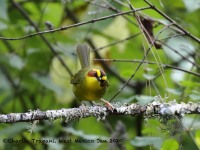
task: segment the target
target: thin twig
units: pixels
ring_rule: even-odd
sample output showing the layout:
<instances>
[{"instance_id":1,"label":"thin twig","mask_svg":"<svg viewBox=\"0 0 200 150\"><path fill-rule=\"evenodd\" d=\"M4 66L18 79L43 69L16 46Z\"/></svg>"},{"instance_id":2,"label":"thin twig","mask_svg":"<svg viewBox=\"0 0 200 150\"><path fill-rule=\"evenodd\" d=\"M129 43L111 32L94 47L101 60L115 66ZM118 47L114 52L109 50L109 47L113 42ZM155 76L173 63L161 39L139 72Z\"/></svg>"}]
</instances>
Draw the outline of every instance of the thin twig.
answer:
<instances>
[{"instance_id":1,"label":"thin twig","mask_svg":"<svg viewBox=\"0 0 200 150\"><path fill-rule=\"evenodd\" d=\"M200 43L200 39L193 35L188 31L184 29L179 25L172 19L164 13L157 8L151 3L147 0L144 0L149 6L161 15L165 18L172 23L174 23L172 24L184 33L184 34L190 37L195 41L199 43Z\"/></svg>"},{"instance_id":2,"label":"thin twig","mask_svg":"<svg viewBox=\"0 0 200 150\"><path fill-rule=\"evenodd\" d=\"M105 69L106 70L110 73L109 74L113 75L115 77L121 82L125 84L127 85L125 86L131 87L133 90L136 86L136 84L128 83L127 83L126 79L122 78L119 74L120 73L118 73L114 70L108 66L108 65L103 62L102 61L102 65ZM96 56L96 58L101 59L102 59L102 58L97 50L97 49L91 39L86 39L89 44L93 49Z\"/></svg>"},{"instance_id":3,"label":"thin twig","mask_svg":"<svg viewBox=\"0 0 200 150\"><path fill-rule=\"evenodd\" d=\"M163 45L164 45L177 54L184 60L186 60L191 63L191 64L195 66L199 69L200 69L200 66L196 63L191 60L186 56L185 56L171 46L170 46L167 44L161 41L158 41Z\"/></svg>"},{"instance_id":4,"label":"thin twig","mask_svg":"<svg viewBox=\"0 0 200 150\"><path fill-rule=\"evenodd\" d=\"M91 23L95 23L96 22L105 20L110 18L114 18L118 16L129 14L133 12L145 10L151 8L149 7L142 7L144 8L135 9L134 11L132 10L119 13L113 14L108 16L102 17L95 19L91 19L93 20L78 23L67 26L62 27L55 29L43 31L39 31L35 33L27 35L22 37L14 38L10 38L0 37L0 40L19 40L24 39L38 35L46 34L48 33L52 33L54 32L66 30L72 28L79 26L84 25Z\"/></svg>"},{"instance_id":5,"label":"thin twig","mask_svg":"<svg viewBox=\"0 0 200 150\"><path fill-rule=\"evenodd\" d=\"M73 74L70 69L65 63L62 58L61 58L57 52L45 37L41 34L36 34L39 35L41 38L49 48L54 55L60 62L69 74L71 76L73 76ZM33 26L35 30L39 33L40 31L39 29L35 24L30 18L23 8L17 3L13 0L11 0L12 4L16 7L23 16L29 23L29 24ZM24 39L23 37L22 39Z\"/></svg>"},{"instance_id":6,"label":"thin twig","mask_svg":"<svg viewBox=\"0 0 200 150\"><path fill-rule=\"evenodd\" d=\"M98 51L106 48L111 46L116 45L129 40L136 37L140 35L141 33L140 32L135 34L120 40L109 44L101 47L99 47L93 50L96 51L94 50Z\"/></svg>"},{"instance_id":7,"label":"thin twig","mask_svg":"<svg viewBox=\"0 0 200 150\"><path fill-rule=\"evenodd\" d=\"M159 63L159 64L160 65L164 68L170 68L184 72L194 75L198 77L200 77L200 74L195 72L189 71L178 67L166 64ZM119 59L94 59L94 61L100 61L115 62L132 62L141 63L141 60L134 60L136 59L132 60L124 59L125 60ZM148 61L144 61L143 63L152 64L158 64L157 62Z\"/></svg>"},{"instance_id":8,"label":"thin twig","mask_svg":"<svg viewBox=\"0 0 200 150\"><path fill-rule=\"evenodd\" d=\"M116 94L110 99L110 103L118 94L120 94L122 90L126 87L133 78L141 66L145 60L152 47L153 45L154 47L154 43L159 35L158 33L157 36L153 39L152 39L150 44L149 42L149 48L147 50L140 63L137 67L134 72L131 76L122 87L117 93L116 91ZM165 26L161 31L160 33L168 27L169 26ZM132 9L134 8L132 7L131 7Z\"/></svg>"},{"instance_id":9,"label":"thin twig","mask_svg":"<svg viewBox=\"0 0 200 150\"><path fill-rule=\"evenodd\" d=\"M120 92L121 94L121 92L129 83L133 78L141 66L145 60L147 55L149 52L151 48L150 46L149 48L141 61L141 62L137 67L134 72L131 76L124 84L121 88L120 91L119 89L117 93L116 91L116 93L109 101L111 102Z\"/></svg>"}]
</instances>

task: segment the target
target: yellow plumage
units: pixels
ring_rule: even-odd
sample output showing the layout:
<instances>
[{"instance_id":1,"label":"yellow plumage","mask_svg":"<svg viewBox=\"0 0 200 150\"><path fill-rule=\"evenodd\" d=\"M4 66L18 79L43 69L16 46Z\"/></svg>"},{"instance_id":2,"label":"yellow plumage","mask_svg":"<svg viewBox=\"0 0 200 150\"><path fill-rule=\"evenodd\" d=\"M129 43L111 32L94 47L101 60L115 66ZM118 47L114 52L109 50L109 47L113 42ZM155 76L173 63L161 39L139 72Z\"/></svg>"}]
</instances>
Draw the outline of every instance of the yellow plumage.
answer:
<instances>
[{"instance_id":1,"label":"yellow plumage","mask_svg":"<svg viewBox=\"0 0 200 150\"><path fill-rule=\"evenodd\" d=\"M71 80L71 84L73 84L73 91L76 97L80 100L85 100L90 101L97 100L101 99L106 92L109 84L106 74L100 69L95 68L91 68L89 62L89 48L84 44L79 44L77 47L77 53L79 57L80 62L82 67L82 69L76 73L74 77Z\"/></svg>"}]
</instances>

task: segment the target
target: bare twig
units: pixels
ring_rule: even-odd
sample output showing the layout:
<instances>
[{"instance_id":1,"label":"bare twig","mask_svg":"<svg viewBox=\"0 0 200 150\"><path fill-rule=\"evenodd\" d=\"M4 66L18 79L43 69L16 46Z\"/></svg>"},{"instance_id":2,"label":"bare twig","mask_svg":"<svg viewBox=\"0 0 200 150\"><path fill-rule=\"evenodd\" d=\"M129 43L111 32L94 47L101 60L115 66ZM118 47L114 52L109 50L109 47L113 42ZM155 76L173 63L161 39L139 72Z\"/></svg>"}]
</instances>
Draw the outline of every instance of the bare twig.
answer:
<instances>
[{"instance_id":1,"label":"bare twig","mask_svg":"<svg viewBox=\"0 0 200 150\"><path fill-rule=\"evenodd\" d=\"M179 52L179 51L175 49L171 46L161 41L159 41L161 44L167 47L178 55L184 60L186 60L191 63L191 64L195 66L199 69L200 69L200 66L196 63L189 59L188 56L185 56Z\"/></svg>"},{"instance_id":2,"label":"bare twig","mask_svg":"<svg viewBox=\"0 0 200 150\"><path fill-rule=\"evenodd\" d=\"M164 68L170 68L184 72L194 75L198 77L200 77L200 74L198 73L186 70L172 65L159 63L159 66L160 65ZM134 60L136 59L132 60L124 59L125 60L121 59L94 59L94 61L100 61L115 62L132 62L141 63L141 60ZM144 61L143 63L152 64L158 64L157 62L148 61Z\"/></svg>"},{"instance_id":3,"label":"bare twig","mask_svg":"<svg viewBox=\"0 0 200 150\"><path fill-rule=\"evenodd\" d=\"M173 25L179 29L181 31L187 36L188 36L194 40L195 41L199 43L200 43L200 39L191 34L190 32L184 29L172 19L164 13L157 8L151 3L147 0L144 0L149 6L165 18L172 23L173 23Z\"/></svg>"},{"instance_id":4,"label":"bare twig","mask_svg":"<svg viewBox=\"0 0 200 150\"><path fill-rule=\"evenodd\" d=\"M69 74L71 76L73 76L73 74L70 69L65 63L62 58L61 58L57 52L49 42L42 34L38 34L45 43L49 48L54 55L60 62ZM31 25L32 25L37 32L40 32L39 28L37 26L30 18L24 9L17 3L13 0L11 0L12 4L16 7L23 16L29 23Z\"/></svg>"},{"instance_id":5,"label":"bare twig","mask_svg":"<svg viewBox=\"0 0 200 150\"><path fill-rule=\"evenodd\" d=\"M156 39L152 39L151 43L149 43L149 47L145 53L145 54L140 63L137 67L134 72L122 87L117 93L116 91L116 94L110 99L110 103L118 94L120 94L122 90L126 87L133 78L141 66L145 60L152 47L154 44L154 43L156 40L159 34L154 38ZM161 30L163 30L168 27L166 25L166 27Z\"/></svg>"},{"instance_id":6,"label":"bare twig","mask_svg":"<svg viewBox=\"0 0 200 150\"><path fill-rule=\"evenodd\" d=\"M94 50L94 51L98 51L106 48L114 45L121 44L123 42L127 41L140 35L142 33L138 32L140 33L137 33L125 38L118 41L116 41L107 45L100 47L99 47L95 49Z\"/></svg>"},{"instance_id":7,"label":"bare twig","mask_svg":"<svg viewBox=\"0 0 200 150\"><path fill-rule=\"evenodd\" d=\"M78 23L67 26L62 27L55 29L43 31L39 31L35 33L27 35L22 37L14 38L10 38L0 37L1 40L19 40L24 39L38 35L40 35L49 33L53 33L54 32L66 30L72 28L79 26L84 25L91 23L93 23L104 20L111 18L114 18L118 16L129 14L136 11L140 11L145 10L151 8L149 7L145 7L141 8L133 10L123 12L114 14L108 16L102 17L95 19L91 19L93 20Z\"/></svg>"}]
</instances>

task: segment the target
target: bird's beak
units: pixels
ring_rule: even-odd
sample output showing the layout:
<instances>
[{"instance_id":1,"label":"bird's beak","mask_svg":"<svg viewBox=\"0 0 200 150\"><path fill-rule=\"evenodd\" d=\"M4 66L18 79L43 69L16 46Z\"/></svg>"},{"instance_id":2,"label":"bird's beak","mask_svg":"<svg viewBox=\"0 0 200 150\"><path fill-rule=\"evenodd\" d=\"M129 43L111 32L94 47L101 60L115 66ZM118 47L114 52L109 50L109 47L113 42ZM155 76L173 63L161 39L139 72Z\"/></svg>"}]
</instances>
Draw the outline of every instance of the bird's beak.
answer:
<instances>
[{"instance_id":1,"label":"bird's beak","mask_svg":"<svg viewBox=\"0 0 200 150\"><path fill-rule=\"evenodd\" d=\"M100 77L96 77L99 82L103 81L102 80L102 78Z\"/></svg>"},{"instance_id":2,"label":"bird's beak","mask_svg":"<svg viewBox=\"0 0 200 150\"><path fill-rule=\"evenodd\" d=\"M100 82L106 81L107 79L107 77L105 76L101 77L97 77L97 80Z\"/></svg>"}]
</instances>

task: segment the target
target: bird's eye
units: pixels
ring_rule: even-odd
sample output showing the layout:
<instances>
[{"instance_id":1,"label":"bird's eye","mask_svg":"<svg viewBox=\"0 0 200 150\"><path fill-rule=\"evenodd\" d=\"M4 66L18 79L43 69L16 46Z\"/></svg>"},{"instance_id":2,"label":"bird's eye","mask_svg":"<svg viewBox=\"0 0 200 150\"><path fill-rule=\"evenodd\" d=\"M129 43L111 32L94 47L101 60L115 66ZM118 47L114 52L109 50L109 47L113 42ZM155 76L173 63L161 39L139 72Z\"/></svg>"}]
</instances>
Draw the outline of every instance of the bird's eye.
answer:
<instances>
[{"instance_id":1,"label":"bird's eye","mask_svg":"<svg viewBox=\"0 0 200 150\"><path fill-rule=\"evenodd\" d=\"M88 72L88 76L93 77L95 77L101 80L104 76L105 79L106 75L105 72L103 70L97 69L92 69L92 70Z\"/></svg>"},{"instance_id":2,"label":"bird's eye","mask_svg":"<svg viewBox=\"0 0 200 150\"><path fill-rule=\"evenodd\" d=\"M88 72L88 76L93 77L97 77L97 72L93 70L92 70Z\"/></svg>"},{"instance_id":3,"label":"bird's eye","mask_svg":"<svg viewBox=\"0 0 200 150\"><path fill-rule=\"evenodd\" d=\"M94 77L97 77L97 72L94 72Z\"/></svg>"}]
</instances>

